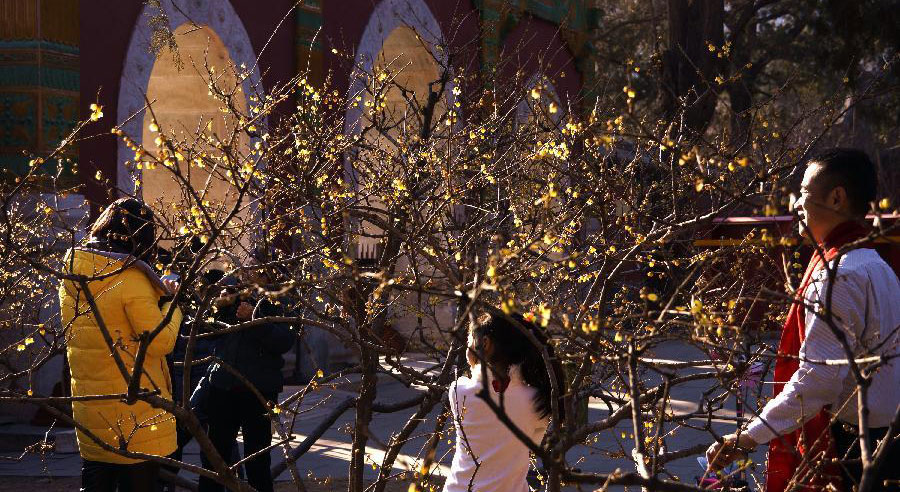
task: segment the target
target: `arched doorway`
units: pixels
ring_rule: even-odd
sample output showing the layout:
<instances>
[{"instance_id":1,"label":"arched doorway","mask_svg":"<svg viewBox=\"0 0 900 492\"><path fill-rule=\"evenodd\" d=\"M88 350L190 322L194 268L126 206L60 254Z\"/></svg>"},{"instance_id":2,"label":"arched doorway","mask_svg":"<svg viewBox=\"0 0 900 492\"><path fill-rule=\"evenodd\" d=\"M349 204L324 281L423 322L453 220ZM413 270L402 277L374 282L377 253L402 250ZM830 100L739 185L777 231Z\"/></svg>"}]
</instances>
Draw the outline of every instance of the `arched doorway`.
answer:
<instances>
[{"instance_id":1,"label":"arched doorway","mask_svg":"<svg viewBox=\"0 0 900 492\"><path fill-rule=\"evenodd\" d=\"M506 197L515 233L540 239L541 256L553 262L561 260L564 256L563 252L547 246L554 243L558 230L545 227L572 212L566 206L568 194L563 192L569 185L566 173L544 163L547 158L556 161L561 169L565 169L570 149L561 132L565 111L552 81L540 72L531 76L521 91L516 113L516 144L524 154L532 156L510 171L514 189L501 189L501 193ZM540 197L536 203L535 197Z\"/></svg>"},{"instance_id":2,"label":"arched doorway","mask_svg":"<svg viewBox=\"0 0 900 492\"><path fill-rule=\"evenodd\" d=\"M425 67L424 58L428 58L437 67L447 66L447 56L445 51L437 49L441 39L441 29L436 19L423 0L382 0L375 9L370 18L358 44L354 64L355 68L350 80L349 96L351 100L345 116L344 128L347 135L358 134L362 127L365 110L364 104L352 104L353 100L364 94L380 59L392 60L388 57L391 53L406 52L410 60L417 60L420 67ZM454 86L452 79L447 88L445 99L448 107L456 101L452 90ZM418 71L415 67L408 67L412 70L403 70L411 76ZM347 172L352 176L353 171L348 162ZM403 48L404 43L408 49Z\"/></svg>"},{"instance_id":3,"label":"arched doorway","mask_svg":"<svg viewBox=\"0 0 900 492\"><path fill-rule=\"evenodd\" d=\"M143 114L142 143L149 154L158 155L161 149L156 138L159 132L173 142L185 141L189 145L202 137L215 135L219 139L228 140L234 135L238 139L231 144L237 149L249 149L249 138L243 133L233 133L238 117L232 113L223 113L223 103L209 95L210 74L206 72L206 64L215 72L215 85L225 91L237 90L242 95L231 57L223 42L210 27L184 23L174 31L181 67L170 53L165 53L158 58L151 71L147 88L147 98L152 107ZM179 210L173 210L172 204L187 204L188 210L194 199L184 196L186 188L178 182L171 171L162 166L151 167L146 163L138 163L141 179L140 193L143 199L157 214L171 220ZM221 172L211 175L209 166L201 167L188 160L177 160L175 164L201 198L213 209L230 210L238 197L237 189L222 178ZM246 96L234 98L238 113L247 114L247 100ZM242 205L242 211L237 218L238 223L248 219L247 207ZM202 149L213 154L217 151L207 144ZM235 224L234 231L242 230L241 224Z\"/></svg>"},{"instance_id":4,"label":"arched doorway","mask_svg":"<svg viewBox=\"0 0 900 492\"><path fill-rule=\"evenodd\" d=\"M264 92L258 67L256 63L256 55L242 21L229 1L197 0L189 2L179 2L176 8L171 0L160 0L158 8L162 9L169 21L169 28L174 32L187 23L209 29L220 39L233 63L249 68L249 74L240 82L244 94L260 94ZM139 144L143 144L144 118L142 114L151 73L157 59L149 49L153 31L147 19L158 16L157 7L148 3L138 17L128 47L120 81L116 118L125 134ZM121 193L127 195L135 193L135 180L141 180L141 170L127 167L125 163L132 159L134 154L121 140L118 149L117 185Z\"/></svg>"},{"instance_id":5,"label":"arched doorway","mask_svg":"<svg viewBox=\"0 0 900 492\"><path fill-rule=\"evenodd\" d=\"M364 191L366 182L387 179L400 173L397 144L409 143L421 134L422 122L419 116L427 102L430 91L440 76L440 67L418 33L409 26L401 26L394 29L387 37L375 60L369 86L361 98L362 105L368 109L360 116L360 126L366 130L364 150L357 155L356 163L363 163L355 170L356 180ZM363 222L361 242L365 244L381 233L380 229L368 222ZM434 110L434 121L440 122L448 110L442 97ZM363 198L371 206L383 209L385 205L375 196L368 196L363 190ZM372 109L373 104L380 107L376 110ZM440 130L440 124L431 123ZM379 101L373 101L376 93Z\"/></svg>"},{"instance_id":6,"label":"arched doorway","mask_svg":"<svg viewBox=\"0 0 900 492\"><path fill-rule=\"evenodd\" d=\"M373 209L387 210L377 194L370 194L367 186L377 181L381 190L390 189L392 179L398 175L392 166L403 160L401 154L408 151L406 165L416 161L414 154L421 128L421 108L426 104L432 90L439 90L438 82L447 66L446 52L438 48L441 41L441 30L435 18L422 0L382 0L375 9L359 43L356 58L356 72L352 75L349 96L351 100L345 121L345 133L352 136L365 130L363 149L346 162L346 173L358 192L358 197ZM453 326L456 306L443 302L435 305L416 293L396 294L391 306L390 321L395 329L410 340L420 340L422 335L433 343L441 337L437 327ZM376 225L362 221L352 225L359 234L357 239L358 257L367 258L378 252L386 234ZM448 108L454 107L455 98L451 76L434 110L432 125L437 124L437 132L450 131L445 124ZM409 257L400 255L394 265L397 274L414 272L419 279L432 278L439 282L440 273L426 264L414 264ZM371 126L379 117L376 112L386 115L390 122L373 132ZM373 92L379 94L379 99L374 101ZM402 152L397 145L407 147ZM427 316L420 315L427 310Z\"/></svg>"},{"instance_id":7,"label":"arched doorway","mask_svg":"<svg viewBox=\"0 0 900 492\"><path fill-rule=\"evenodd\" d=\"M429 84L437 81L440 74L438 64L421 37L415 30L407 26L400 26L393 30L386 39L376 61L376 70L383 70L388 69L396 74L394 79L398 87L392 87L388 94L387 104L395 108L400 109L408 103L399 91L398 86L413 92L418 103L425 104L429 91Z\"/></svg>"},{"instance_id":8,"label":"arched doorway","mask_svg":"<svg viewBox=\"0 0 900 492\"><path fill-rule=\"evenodd\" d=\"M429 93L429 83L438 79L442 67L447 66L446 52L437 48L442 36L439 24L423 0L382 0L371 15L357 47L354 72L351 76L349 93L350 102L345 116L344 131L348 136L358 134L372 122L368 103L372 102L372 90L376 77L388 68L396 82L384 97L385 113L404 112L408 103L399 87L404 88L414 93L417 103L423 104ZM367 134L367 144L378 151L393 152L393 144L381 136ZM359 191L364 184L366 177L358 175L351 158L346 160L345 169L348 179ZM455 101L452 80L447 86L436 115L442 115ZM357 245L361 251L373 251L376 246L372 240L362 237ZM407 126L391 130L395 134L404 130L408 135L411 129ZM362 228L372 228L363 224Z\"/></svg>"}]
</instances>

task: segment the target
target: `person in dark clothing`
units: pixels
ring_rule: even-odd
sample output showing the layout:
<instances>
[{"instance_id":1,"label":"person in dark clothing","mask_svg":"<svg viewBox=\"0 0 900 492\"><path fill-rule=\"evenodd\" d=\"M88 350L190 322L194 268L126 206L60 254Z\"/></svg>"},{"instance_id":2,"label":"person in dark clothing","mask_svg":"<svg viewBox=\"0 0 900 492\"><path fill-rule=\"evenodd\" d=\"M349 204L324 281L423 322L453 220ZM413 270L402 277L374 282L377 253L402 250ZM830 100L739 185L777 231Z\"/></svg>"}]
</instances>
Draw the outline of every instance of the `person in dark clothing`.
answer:
<instances>
[{"instance_id":1,"label":"person in dark clothing","mask_svg":"<svg viewBox=\"0 0 900 492\"><path fill-rule=\"evenodd\" d=\"M159 490L158 474L161 466L154 461L143 461L136 464L123 465L89 460L85 460L82 466L82 479L83 485L80 491L124 491L135 492L146 491L150 492Z\"/></svg>"},{"instance_id":2,"label":"person in dark clothing","mask_svg":"<svg viewBox=\"0 0 900 492\"><path fill-rule=\"evenodd\" d=\"M184 396L184 362L191 329L198 311L200 302L207 296L211 296L213 307L228 297L219 297L223 290L234 286L237 281L233 278L226 278L224 271L217 269L210 269L201 277L199 293L189 300L191 304L181 326L174 350L170 357L170 373L172 374L173 400L176 404L181 404ZM189 405L202 425L206 428L207 420L203 394L194 394L209 369L210 361L197 362L214 355L216 339L209 337L195 337L192 352L192 364L188 391ZM181 423L176 427L177 437L177 449L170 457L178 461L182 460L184 447L194 438ZM234 319L234 312L237 308L233 304L215 308L214 318ZM236 462L240 454L235 443L231 451L231 458ZM165 467L174 474L178 474L179 467ZM197 326L198 334L205 332L205 327Z\"/></svg>"},{"instance_id":3,"label":"person in dark clothing","mask_svg":"<svg viewBox=\"0 0 900 492\"><path fill-rule=\"evenodd\" d=\"M217 306L219 291L234 286L237 282L232 278L226 278L224 271L217 269L210 269L202 276L199 295L196 299L192 299L193 304L184 319L172 355L173 363L184 363L191 328L202 298L208 295L213 296L212 304L214 312L212 317L223 320L234 319L236 307L233 303L229 305ZM192 352L192 365L190 375L189 397L199 385L201 380L207 373L211 361L197 362L214 355L217 339L210 337L195 337ZM174 366L172 370L173 386L173 397L176 403L180 403L183 396L183 386L184 366L179 364ZM202 325L197 328L197 334L205 333L206 329Z\"/></svg>"},{"instance_id":4,"label":"person in dark clothing","mask_svg":"<svg viewBox=\"0 0 900 492\"><path fill-rule=\"evenodd\" d=\"M282 355L293 346L294 334L288 325L281 323L264 323L257 326L225 334L217 338L215 355L224 365L214 361L197 391L207 391L204 405L208 421L210 439L221 456L226 456L234 444L239 430L243 433L244 455L249 456L271 445L272 431L267 408L244 382L233 374L225 365L236 371L261 394L267 402L276 402L283 387L283 376L281 372L284 362ZM230 325L267 317L283 316L284 310L277 300L250 297L244 300L237 299L233 318L221 320ZM249 484L260 492L273 491L273 479L270 474L271 456L267 451L246 462L244 466ZM255 263L247 266L245 281L248 285L266 286L265 277L260 275ZM225 490L222 485L201 476L199 490L204 492ZM204 454L203 463L205 468L209 468L209 462Z\"/></svg>"}]
</instances>

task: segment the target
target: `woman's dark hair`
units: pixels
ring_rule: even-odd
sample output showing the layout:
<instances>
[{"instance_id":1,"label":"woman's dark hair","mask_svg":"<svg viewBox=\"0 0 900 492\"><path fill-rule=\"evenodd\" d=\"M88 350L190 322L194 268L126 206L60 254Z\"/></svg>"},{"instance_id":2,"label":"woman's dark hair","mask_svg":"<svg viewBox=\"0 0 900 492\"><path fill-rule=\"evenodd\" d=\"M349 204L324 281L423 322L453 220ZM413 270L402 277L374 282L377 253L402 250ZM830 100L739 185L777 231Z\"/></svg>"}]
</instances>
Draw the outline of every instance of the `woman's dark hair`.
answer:
<instances>
[{"instance_id":1,"label":"woman's dark hair","mask_svg":"<svg viewBox=\"0 0 900 492\"><path fill-rule=\"evenodd\" d=\"M537 390L534 402L536 410L541 417L547 417L551 412L551 383L548 369L543 358L542 349L548 351L557 381L560 402L558 411L563 412L562 397L564 391L564 379L561 366L545 333L533 323L527 320L520 314L516 313L508 316L516 322L514 323L501 314L486 313L479 318L473 328L473 333L477 344L485 336L492 340L494 349L488 363L508 367L515 365L520 365L524 382ZM532 334L540 346L536 346L522 330L523 329Z\"/></svg>"},{"instance_id":2,"label":"woman's dark hair","mask_svg":"<svg viewBox=\"0 0 900 492\"><path fill-rule=\"evenodd\" d=\"M156 241L156 231L153 212L144 204L134 198L120 198L109 205L100 215L93 224L90 231L91 241L99 246L109 248L115 252L130 254L139 259L152 263L155 251Z\"/></svg>"}]
</instances>

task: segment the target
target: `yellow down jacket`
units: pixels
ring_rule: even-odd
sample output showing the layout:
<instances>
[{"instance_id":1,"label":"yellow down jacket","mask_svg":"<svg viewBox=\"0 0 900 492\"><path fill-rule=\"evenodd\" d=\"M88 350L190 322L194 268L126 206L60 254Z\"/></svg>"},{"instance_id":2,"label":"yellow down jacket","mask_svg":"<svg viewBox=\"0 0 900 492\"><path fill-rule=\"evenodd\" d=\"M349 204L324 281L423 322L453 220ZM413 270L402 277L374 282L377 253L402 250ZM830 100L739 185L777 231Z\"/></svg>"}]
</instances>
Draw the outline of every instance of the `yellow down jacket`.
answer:
<instances>
[{"instance_id":1,"label":"yellow down jacket","mask_svg":"<svg viewBox=\"0 0 900 492\"><path fill-rule=\"evenodd\" d=\"M142 262L128 262L126 255L77 248L66 253L63 271L92 277L113 274L87 283L99 313L127 368L131 372L138 346L137 335L142 332L156 330L168 309L168 304L160 308L158 303L166 288L148 266ZM113 358L84 293L76 282L64 280L59 289L61 320L65 329L72 394L76 396L126 393L127 384ZM141 401L128 405L121 399L74 401L73 410L75 420L101 439L116 448L124 447L129 451L165 456L176 450L176 432L173 415ZM159 389L162 397L171 398L171 381L165 356L173 350L182 318L181 312L176 308L169 322L148 347L141 387L147 389ZM87 460L111 463L127 464L138 462L104 449L86 434L78 429L77 439L81 456ZM132 265L123 271L124 264Z\"/></svg>"}]
</instances>

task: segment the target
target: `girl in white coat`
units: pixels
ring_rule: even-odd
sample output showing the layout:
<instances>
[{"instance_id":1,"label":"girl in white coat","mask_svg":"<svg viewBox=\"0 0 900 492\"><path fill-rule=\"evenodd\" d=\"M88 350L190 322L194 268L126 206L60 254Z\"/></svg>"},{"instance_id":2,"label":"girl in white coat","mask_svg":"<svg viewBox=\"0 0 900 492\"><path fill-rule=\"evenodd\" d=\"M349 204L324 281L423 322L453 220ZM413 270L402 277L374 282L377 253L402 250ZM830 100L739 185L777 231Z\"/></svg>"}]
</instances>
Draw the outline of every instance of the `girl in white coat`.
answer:
<instances>
[{"instance_id":1,"label":"girl in white coat","mask_svg":"<svg viewBox=\"0 0 900 492\"><path fill-rule=\"evenodd\" d=\"M487 395L518 429L533 442L540 446L552 412L550 376L542 355L543 348L547 349L554 361L552 347L547 345L547 337L534 324L517 314L508 317L498 313L484 315L470 328L467 355L472 377L461 377L450 385L449 399L456 432L455 454L443 492L529 492L526 480L530 462L530 450L497 415L484 399ZM553 363L560 395L562 391L562 375L559 363ZM526 336L525 330L533 336ZM558 409L562 411L561 400Z\"/></svg>"}]
</instances>

